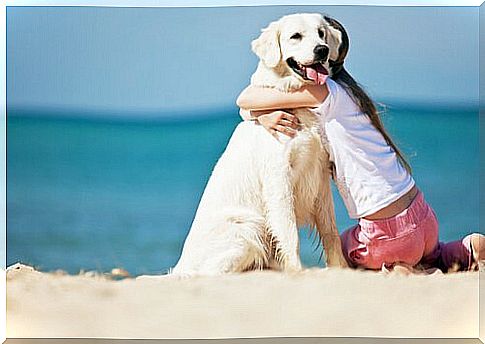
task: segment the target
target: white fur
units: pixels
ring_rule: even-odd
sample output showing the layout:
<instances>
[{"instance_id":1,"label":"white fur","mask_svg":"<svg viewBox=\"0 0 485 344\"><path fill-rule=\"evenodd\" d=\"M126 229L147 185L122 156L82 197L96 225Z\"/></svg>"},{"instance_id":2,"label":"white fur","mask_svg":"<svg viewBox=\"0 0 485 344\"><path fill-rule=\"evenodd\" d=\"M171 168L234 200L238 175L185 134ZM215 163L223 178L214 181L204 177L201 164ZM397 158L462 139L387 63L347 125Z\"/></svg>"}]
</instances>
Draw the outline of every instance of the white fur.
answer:
<instances>
[{"instance_id":1,"label":"white fur","mask_svg":"<svg viewBox=\"0 0 485 344\"><path fill-rule=\"evenodd\" d=\"M253 75L251 81L252 85L257 85L265 87L274 87L286 91L293 91L312 81L304 80L294 73L286 64L286 60L291 57L305 65L313 63L313 48L317 45L325 45L330 48L329 59L336 61L338 57L338 50L341 43L341 33L326 22L322 15L318 14L291 14L283 17L279 20L270 24L267 28L263 29L259 38L255 39L252 43L252 50L260 59L257 70ZM301 40L294 40L290 37L295 33L299 33L303 36ZM320 28L326 33L322 39L317 32ZM328 61L323 66L331 73L331 69Z\"/></svg>"},{"instance_id":2,"label":"white fur","mask_svg":"<svg viewBox=\"0 0 485 344\"><path fill-rule=\"evenodd\" d=\"M304 127L292 140L280 135L280 143L262 127L252 122L241 122L235 130L224 153L216 164L201 200L179 261L172 270L171 274L217 274L255 269L272 268L288 271L300 270L298 227L307 224L317 229L326 251L328 266L346 266L341 250L339 236L336 228L330 184L330 169L328 163L328 155L322 143L320 129L317 118L311 111L302 109L295 112ZM309 30L325 23L320 15L312 14L285 16L279 21L271 24L253 43L253 50L262 59L252 79L252 84L267 87L275 87L284 91L300 87L306 83L283 62L290 52L295 59L308 58L308 49L314 50L311 43L322 44L319 38L311 37L298 48L283 44L286 35L295 30Z\"/></svg>"}]
</instances>

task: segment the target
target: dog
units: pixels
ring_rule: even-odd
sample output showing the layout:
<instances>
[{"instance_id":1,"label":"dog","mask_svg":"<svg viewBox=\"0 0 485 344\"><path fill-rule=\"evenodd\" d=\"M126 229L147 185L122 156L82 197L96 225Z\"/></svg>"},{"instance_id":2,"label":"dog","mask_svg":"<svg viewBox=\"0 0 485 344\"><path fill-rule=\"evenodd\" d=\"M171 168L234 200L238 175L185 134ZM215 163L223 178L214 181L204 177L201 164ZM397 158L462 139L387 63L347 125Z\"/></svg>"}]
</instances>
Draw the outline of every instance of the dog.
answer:
<instances>
[{"instance_id":1,"label":"dog","mask_svg":"<svg viewBox=\"0 0 485 344\"><path fill-rule=\"evenodd\" d=\"M307 225L317 230L326 253L327 266L348 266L342 254L340 238L337 231L330 182L331 175L328 155L316 115L307 108L293 111L303 126L293 139L280 136L278 141L261 126L251 121L242 122L236 128L224 152L215 166L204 192L178 262L170 273L176 275L213 275L259 269L274 269L284 271L300 271L302 267L299 254L298 228ZM270 24L252 44L252 50L261 59L250 83L262 87L272 87L287 92L311 83L323 83L325 78L332 73L330 64L338 59L342 33L320 14L292 14Z\"/></svg>"}]
</instances>

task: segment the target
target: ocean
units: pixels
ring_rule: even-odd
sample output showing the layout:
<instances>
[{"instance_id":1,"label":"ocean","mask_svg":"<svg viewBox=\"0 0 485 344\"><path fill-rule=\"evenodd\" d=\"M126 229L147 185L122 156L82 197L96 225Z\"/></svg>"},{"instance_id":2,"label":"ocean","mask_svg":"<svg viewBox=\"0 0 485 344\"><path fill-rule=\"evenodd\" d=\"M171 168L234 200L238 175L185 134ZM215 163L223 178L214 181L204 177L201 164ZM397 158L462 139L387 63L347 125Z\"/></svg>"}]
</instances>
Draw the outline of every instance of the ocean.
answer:
<instances>
[{"instance_id":1,"label":"ocean","mask_svg":"<svg viewBox=\"0 0 485 344\"><path fill-rule=\"evenodd\" d=\"M105 272L120 266L134 275L164 273L177 262L199 201L211 171L239 120L238 111L229 109L224 113L154 120L150 119L70 116L68 112L41 113L9 110L7 121L7 266L20 261L43 271L64 270L70 273L92 270ZM455 240L471 232L479 231L479 143L478 110L445 108L441 110L403 106L389 108L383 118L388 130L409 159L417 183L436 212L440 223L440 239L444 241ZM317 246L309 230L301 230L301 259L306 266L323 266ZM342 202L334 188L338 229L342 232L356 221L348 218Z\"/></svg>"}]
</instances>

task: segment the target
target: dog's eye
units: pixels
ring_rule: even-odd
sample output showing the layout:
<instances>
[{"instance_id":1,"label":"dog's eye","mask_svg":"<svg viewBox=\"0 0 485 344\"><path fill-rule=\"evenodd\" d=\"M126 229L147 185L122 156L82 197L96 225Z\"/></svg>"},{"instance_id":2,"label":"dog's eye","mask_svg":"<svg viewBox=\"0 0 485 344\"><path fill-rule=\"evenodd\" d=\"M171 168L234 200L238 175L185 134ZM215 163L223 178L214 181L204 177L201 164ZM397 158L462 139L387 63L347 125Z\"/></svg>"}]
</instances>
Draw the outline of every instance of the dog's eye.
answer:
<instances>
[{"instance_id":1,"label":"dog's eye","mask_svg":"<svg viewBox=\"0 0 485 344\"><path fill-rule=\"evenodd\" d=\"M318 29L318 34L321 39L323 39L325 34L324 35L324 31L322 29Z\"/></svg>"},{"instance_id":2,"label":"dog's eye","mask_svg":"<svg viewBox=\"0 0 485 344\"><path fill-rule=\"evenodd\" d=\"M302 35L300 33L296 33L294 34L289 38L291 39L298 40L302 39Z\"/></svg>"}]
</instances>

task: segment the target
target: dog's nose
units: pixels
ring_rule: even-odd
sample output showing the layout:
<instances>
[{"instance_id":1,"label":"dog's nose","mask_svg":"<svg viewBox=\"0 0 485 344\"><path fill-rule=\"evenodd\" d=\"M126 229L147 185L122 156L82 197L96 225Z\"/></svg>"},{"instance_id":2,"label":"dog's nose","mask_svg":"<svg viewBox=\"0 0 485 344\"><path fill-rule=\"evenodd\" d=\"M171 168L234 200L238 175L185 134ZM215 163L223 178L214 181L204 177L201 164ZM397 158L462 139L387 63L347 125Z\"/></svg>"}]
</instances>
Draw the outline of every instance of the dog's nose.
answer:
<instances>
[{"instance_id":1,"label":"dog's nose","mask_svg":"<svg viewBox=\"0 0 485 344\"><path fill-rule=\"evenodd\" d=\"M329 51L329 50L328 46L324 45L317 45L314 49L314 51L313 51L316 58L316 59L320 60L324 60L328 57Z\"/></svg>"}]
</instances>

